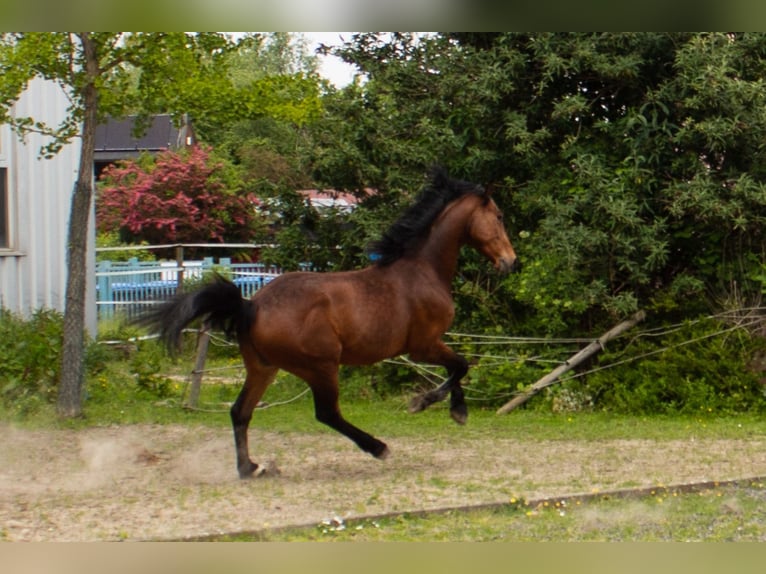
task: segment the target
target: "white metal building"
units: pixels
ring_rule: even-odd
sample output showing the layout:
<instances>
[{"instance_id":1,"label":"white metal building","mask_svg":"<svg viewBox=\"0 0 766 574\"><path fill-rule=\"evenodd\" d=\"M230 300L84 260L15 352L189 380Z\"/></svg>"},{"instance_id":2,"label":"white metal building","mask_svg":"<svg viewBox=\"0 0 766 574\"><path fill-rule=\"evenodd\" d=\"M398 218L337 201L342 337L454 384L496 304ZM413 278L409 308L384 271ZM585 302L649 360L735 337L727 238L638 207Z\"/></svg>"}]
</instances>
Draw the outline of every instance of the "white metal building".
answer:
<instances>
[{"instance_id":1,"label":"white metal building","mask_svg":"<svg viewBox=\"0 0 766 574\"><path fill-rule=\"evenodd\" d=\"M79 139L68 145L52 159L41 158L39 151L45 140L37 134L29 134L21 142L6 124L0 127L0 306L15 312L27 315L39 308L51 308L64 312L67 275L66 245L71 198L77 173L81 145ZM11 112L15 117L30 117L56 126L66 115L69 102L63 90L53 82L36 79L31 82ZM93 335L96 329L95 294L94 217L90 217L86 325Z\"/></svg>"}]
</instances>

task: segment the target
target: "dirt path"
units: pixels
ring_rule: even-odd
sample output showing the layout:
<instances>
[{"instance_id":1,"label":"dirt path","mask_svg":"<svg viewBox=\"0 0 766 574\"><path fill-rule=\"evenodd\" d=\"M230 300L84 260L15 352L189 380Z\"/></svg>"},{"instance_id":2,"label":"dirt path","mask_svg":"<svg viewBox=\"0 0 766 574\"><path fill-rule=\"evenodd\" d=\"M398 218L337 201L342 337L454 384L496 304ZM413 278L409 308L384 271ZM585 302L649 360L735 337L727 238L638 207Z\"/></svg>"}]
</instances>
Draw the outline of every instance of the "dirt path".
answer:
<instances>
[{"instance_id":1,"label":"dirt path","mask_svg":"<svg viewBox=\"0 0 766 574\"><path fill-rule=\"evenodd\" d=\"M176 538L317 522L337 516L342 518L388 512L506 501L512 496L530 498L630 487L766 475L766 439L664 441L630 440L521 442L513 439L452 441L443 445L408 437L389 441L393 455L381 463L362 453L341 436L261 433L251 440L259 462L273 461L281 471L280 475L240 482L234 469L231 431L204 427L139 425L74 431L28 431L0 425L0 540L72 541Z\"/></svg>"}]
</instances>

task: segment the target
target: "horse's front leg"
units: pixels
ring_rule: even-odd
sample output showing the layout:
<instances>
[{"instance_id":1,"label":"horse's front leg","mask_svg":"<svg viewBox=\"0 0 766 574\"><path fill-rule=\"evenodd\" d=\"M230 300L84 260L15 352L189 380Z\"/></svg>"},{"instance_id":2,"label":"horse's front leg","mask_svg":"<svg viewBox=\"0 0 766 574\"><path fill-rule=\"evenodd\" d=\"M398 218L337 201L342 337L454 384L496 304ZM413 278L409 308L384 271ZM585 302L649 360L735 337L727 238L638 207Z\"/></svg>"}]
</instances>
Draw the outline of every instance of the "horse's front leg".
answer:
<instances>
[{"instance_id":1,"label":"horse's front leg","mask_svg":"<svg viewBox=\"0 0 766 574\"><path fill-rule=\"evenodd\" d=\"M443 383L436 388L413 398L408 409L412 413L419 412L424 410L434 403L444 400L449 392L450 396L450 416L459 424L465 424L468 414L463 391L460 381L468 370L468 364L464 357L459 355L446 346L443 342L439 341L436 345L424 351L414 352L409 355L414 361L442 365L447 369L448 377Z\"/></svg>"}]
</instances>

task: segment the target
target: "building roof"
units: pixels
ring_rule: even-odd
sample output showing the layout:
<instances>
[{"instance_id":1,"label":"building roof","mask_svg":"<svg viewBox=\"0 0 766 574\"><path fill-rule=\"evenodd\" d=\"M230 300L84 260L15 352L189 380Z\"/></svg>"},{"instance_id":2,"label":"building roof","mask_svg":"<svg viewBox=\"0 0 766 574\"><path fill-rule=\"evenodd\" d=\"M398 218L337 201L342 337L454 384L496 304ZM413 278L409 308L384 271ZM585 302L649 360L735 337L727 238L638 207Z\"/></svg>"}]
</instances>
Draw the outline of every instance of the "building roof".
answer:
<instances>
[{"instance_id":1,"label":"building roof","mask_svg":"<svg viewBox=\"0 0 766 574\"><path fill-rule=\"evenodd\" d=\"M346 211L352 210L361 201L360 197L350 193L329 189L320 190L316 189L307 189L303 190L298 190L298 193L309 199L313 207L334 207ZM370 189L364 189L364 196L372 195L376 192Z\"/></svg>"},{"instance_id":2,"label":"building roof","mask_svg":"<svg viewBox=\"0 0 766 574\"><path fill-rule=\"evenodd\" d=\"M142 152L155 152L167 149L176 149L192 143L186 141L186 135L190 134L188 126L175 127L171 115L158 115L151 118L151 123L145 132L139 137L134 136L135 116L120 120L110 119L105 123L97 126L95 138L95 160L108 162L123 159L137 157Z\"/></svg>"}]
</instances>

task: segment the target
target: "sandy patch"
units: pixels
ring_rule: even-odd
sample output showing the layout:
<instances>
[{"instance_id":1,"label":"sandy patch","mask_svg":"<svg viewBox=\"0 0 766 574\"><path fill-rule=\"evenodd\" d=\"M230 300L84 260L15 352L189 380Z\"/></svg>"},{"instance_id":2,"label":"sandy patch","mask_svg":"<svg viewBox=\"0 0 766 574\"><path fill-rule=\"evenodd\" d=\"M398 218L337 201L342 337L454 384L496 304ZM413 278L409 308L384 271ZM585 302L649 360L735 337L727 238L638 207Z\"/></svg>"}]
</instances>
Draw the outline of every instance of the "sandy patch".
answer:
<instances>
[{"instance_id":1,"label":"sandy patch","mask_svg":"<svg viewBox=\"0 0 766 574\"><path fill-rule=\"evenodd\" d=\"M454 439L435 445L434 441L407 437L387 441L393 453L386 461L378 461L357 450L344 436L285 434L251 430L251 446L257 461L277 465L280 475L240 482L234 467L233 439L229 430L203 427L138 425L80 430L27 431L0 425L0 540L72 541L176 538L298 524L318 523L334 516L343 518L380 513L506 501L512 496L534 498L613 489L766 475L766 439L665 441L633 440L575 441L539 441Z\"/></svg>"}]
</instances>

